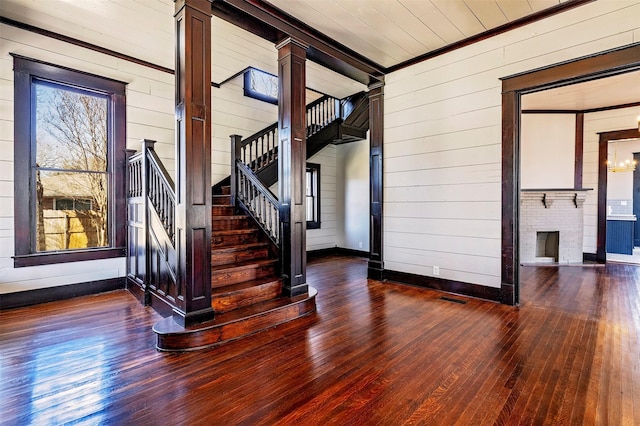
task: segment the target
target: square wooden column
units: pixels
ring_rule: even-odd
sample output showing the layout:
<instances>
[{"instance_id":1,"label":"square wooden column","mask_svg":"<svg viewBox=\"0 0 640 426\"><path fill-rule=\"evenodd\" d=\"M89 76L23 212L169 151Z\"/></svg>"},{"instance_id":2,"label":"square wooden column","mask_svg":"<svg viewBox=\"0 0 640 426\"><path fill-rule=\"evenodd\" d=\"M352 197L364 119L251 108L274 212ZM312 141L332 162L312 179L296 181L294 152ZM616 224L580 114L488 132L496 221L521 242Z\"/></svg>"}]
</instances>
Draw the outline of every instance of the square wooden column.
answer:
<instances>
[{"instance_id":1,"label":"square wooden column","mask_svg":"<svg viewBox=\"0 0 640 426\"><path fill-rule=\"evenodd\" d=\"M369 134L370 144L370 249L368 267L368 278L382 280L384 268L383 261L383 138L384 98L384 82L379 82L369 86L369 116L370 130Z\"/></svg>"},{"instance_id":2,"label":"square wooden column","mask_svg":"<svg viewBox=\"0 0 640 426\"><path fill-rule=\"evenodd\" d=\"M305 76L306 46L290 37L276 46L278 50L278 80L279 86L278 103L278 133L279 137L278 168L278 194L281 205L280 215L281 227L281 254L283 285L284 293L290 297L307 293L308 287L306 280L306 220L305 197L306 161L306 98L305 94L306 80Z\"/></svg>"},{"instance_id":3,"label":"square wooden column","mask_svg":"<svg viewBox=\"0 0 640 426\"><path fill-rule=\"evenodd\" d=\"M176 45L176 236L178 300L175 301L174 318L178 324L187 325L212 318L214 313L211 304L211 15L211 2L207 0L175 0Z\"/></svg>"}]
</instances>

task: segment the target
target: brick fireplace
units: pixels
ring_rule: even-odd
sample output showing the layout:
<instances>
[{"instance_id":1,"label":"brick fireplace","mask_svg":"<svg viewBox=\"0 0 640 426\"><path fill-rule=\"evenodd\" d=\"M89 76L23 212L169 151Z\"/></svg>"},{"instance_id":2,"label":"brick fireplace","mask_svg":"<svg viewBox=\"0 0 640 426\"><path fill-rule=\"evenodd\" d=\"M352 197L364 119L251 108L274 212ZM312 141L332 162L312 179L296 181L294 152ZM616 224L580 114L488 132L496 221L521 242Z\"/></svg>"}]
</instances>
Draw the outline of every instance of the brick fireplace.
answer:
<instances>
[{"instance_id":1,"label":"brick fireplace","mask_svg":"<svg viewBox=\"0 0 640 426\"><path fill-rule=\"evenodd\" d=\"M560 264L583 263L583 206L586 196L586 190L578 189L522 189L521 194L520 225L520 263L556 263Z\"/></svg>"}]
</instances>

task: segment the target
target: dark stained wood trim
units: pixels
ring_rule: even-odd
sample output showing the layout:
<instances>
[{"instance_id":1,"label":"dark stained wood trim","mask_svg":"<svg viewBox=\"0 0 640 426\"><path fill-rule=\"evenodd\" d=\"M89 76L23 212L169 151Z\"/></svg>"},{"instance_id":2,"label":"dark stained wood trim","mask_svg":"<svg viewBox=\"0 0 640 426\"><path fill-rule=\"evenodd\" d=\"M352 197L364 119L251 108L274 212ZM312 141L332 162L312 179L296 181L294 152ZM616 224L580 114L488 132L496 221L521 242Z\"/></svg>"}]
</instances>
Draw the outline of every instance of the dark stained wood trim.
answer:
<instances>
[{"instance_id":1,"label":"dark stained wood trim","mask_svg":"<svg viewBox=\"0 0 640 426\"><path fill-rule=\"evenodd\" d=\"M552 16L579 6L593 2L594 0L569 0L552 7L548 8L516 20L459 41L416 57L385 69L385 74L391 73L399 70L450 52L495 36Z\"/></svg>"},{"instance_id":2,"label":"dark stained wood trim","mask_svg":"<svg viewBox=\"0 0 640 426\"><path fill-rule=\"evenodd\" d=\"M90 43L71 37L35 26L1 16L0 17L0 24L4 24L15 27L20 29L38 34L81 47L107 55L130 62L150 68L163 72L173 74L174 70L118 52Z\"/></svg>"},{"instance_id":3,"label":"dark stained wood trim","mask_svg":"<svg viewBox=\"0 0 640 426\"><path fill-rule=\"evenodd\" d=\"M306 45L295 39L288 38L276 46L278 53L278 133L279 137L278 156L278 193L280 204L280 219L281 229L280 256L284 294L290 297L308 293L309 289L306 279L306 232L307 226L304 190L306 178L306 97L305 93L306 81Z\"/></svg>"},{"instance_id":4,"label":"dark stained wood trim","mask_svg":"<svg viewBox=\"0 0 640 426\"><path fill-rule=\"evenodd\" d=\"M126 173L126 83L120 81L30 58L12 53L14 76L14 162L14 210L15 248L14 267L21 267L121 257L126 255L126 181L124 177ZM109 198L112 202L109 207L109 247L62 251L37 253L33 246L31 229L35 229L35 219L31 213L32 198L35 194L31 179L31 162L35 140L35 127L31 84L34 77L100 92L108 96L111 115L109 134L108 171L113 183L109 188Z\"/></svg>"},{"instance_id":5,"label":"dark stained wood trim","mask_svg":"<svg viewBox=\"0 0 640 426\"><path fill-rule=\"evenodd\" d=\"M519 250L518 246L519 222L520 163L519 152L520 141L519 132L520 125L519 121L521 109L520 98L523 93L542 90L619 74L640 69L640 43L635 43L630 45L567 61L554 65L503 78L502 123L502 252L501 272L503 303L508 303L509 288L513 289L513 303L519 303ZM599 227L598 244L601 244L600 228L606 227L606 223L602 226L599 212ZM598 258L603 258L599 253Z\"/></svg>"},{"instance_id":6,"label":"dark stained wood trim","mask_svg":"<svg viewBox=\"0 0 640 426\"><path fill-rule=\"evenodd\" d=\"M583 262L598 262L597 255L592 253L583 253Z\"/></svg>"},{"instance_id":7,"label":"dark stained wood trim","mask_svg":"<svg viewBox=\"0 0 640 426\"><path fill-rule=\"evenodd\" d=\"M314 61L332 70L365 84L370 84L380 80L384 74L384 67L359 54L264 1L260 0L220 0L212 3L212 11L214 15L250 32L275 43L287 37L292 37L308 46L307 53L307 59Z\"/></svg>"},{"instance_id":8,"label":"dark stained wood trim","mask_svg":"<svg viewBox=\"0 0 640 426\"><path fill-rule=\"evenodd\" d=\"M621 109L633 107L640 106L640 101L638 102L627 103L625 104L611 105L595 108L580 110L565 110L543 109L530 109L521 111L522 114L565 114L590 113Z\"/></svg>"},{"instance_id":9,"label":"dark stained wood trim","mask_svg":"<svg viewBox=\"0 0 640 426\"><path fill-rule=\"evenodd\" d=\"M640 42L627 45L594 54L502 78L503 82L502 92L519 91L523 93L548 89L620 74L631 71L640 69Z\"/></svg>"},{"instance_id":10,"label":"dark stained wood trim","mask_svg":"<svg viewBox=\"0 0 640 426\"><path fill-rule=\"evenodd\" d=\"M210 1L206 0L179 0L175 2L176 48L176 174L176 238L178 295L173 317L176 322L182 326L211 319L214 313L211 304L211 237L212 233L211 198L211 31Z\"/></svg>"},{"instance_id":11,"label":"dark stained wood trim","mask_svg":"<svg viewBox=\"0 0 640 426\"><path fill-rule=\"evenodd\" d=\"M530 109L528 110L523 110L522 109L521 114L575 114L581 111L577 110L569 110L547 109Z\"/></svg>"},{"instance_id":12,"label":"dark stained wood trim","mask_svg":"<svg viewBox=\"0 0 640 426\"><path fill-rule=\"evenodd\" d=\"M502 304L515 305L519 303L519 238L520 178L519 168L520 164L520 148L519 144L520 134L520 94L512 91L502 94L502 213L501 238L502 243L501 283Z\"/></svg>"},{"instance_id":13,"label":"dark stained wood trim","mask_svg":"<svg viewBox=\"0 0 640 426\"><path fill-rule=\"evenodd\" d=\"M490 287L451 280L414 274L385 269L382 276L385 280L443 291L503 303L504 298L500 288Z\"/></svg>"},{"instance_id":14,"label":"dark stained wood trim","mask_svg":"<svg viewBox=\"0 0 640 426\"><path fill-rule=\"evenodd\" d=\"M307 257L308 261L319 258L330 256L337 256L354 257L369 258L369 252L339 247L330 247L332 248L319 249L315 250L307 251Z\"/></svg>"},{"instance_id":15,"label":"dark stained wood trim","mask_svg":"<svg viewBox=\"0 0 640 426\"><path fill-rule=\"evenodd\" d=\"M130 277L127 277L126 282L126 289L142 304L146 306L150 306L160 315L164 318L166 318L173 315L173 307L167 301L160 297L154 292L145 292L138 282Z\"/></svg>"},{"instance_id":16,"label":"dark stained wood trim","mask_svg":"<svg viewBox=\"0 0 640 426\"><path fill-rule=\"evenodd\" d=\"M11 293L0 294L0 306L2 310L9 309L67 299L106 292L125 288L125 277L101 280L51 287L22 291Z\"/></svg>"},{"instance_id":17,"label":"dark stained wood trim","mask_svg":"<svg viewBox=\"0 0 640 426\"><path fill-rule=\"evenodd\" d=\"M608 154L608 139L601 134L599 139L598 152L598 190L597 213L597 242L596 257L598 262L606 263L606 206L607 188L608 174L606 165L606 161Z\"/></svg>"},{"instance_id":18,"label":"dark stained wood trim","mask_svg":"<svg viewBox=\"0 0 640 426\"><path fill-rule=\"evenodd\" d=\"M597 232L597 247L596 260L602 263L606 263L606 210L607 188L608 175L606 162L608 157L608 142L614 140L640 138L640 130L637 128L620 130L603 132L599 133L598 180L598 192L597 221L598 225Z\"/></svg>"},{"instance_id":19,"label":"dark stained wood trim","mask_svg":"<svg viewBox=\"0 0 640 426\"><path fill-rule=\"evenodd\" d=\"M585 113L589 113L607 111L611 110L627 108L640 106L640 100L639 102L635 102L624 104L614 105L596 108L588 109L581 111L581 112Z\"/></svg>"},{"instance_id":20,"label":"dark stained wood trim","mask_svg":"<svg viewBox=\"0 0 640 426\"><path fill-rule=\"evenodd\" d=\"M383 196L384 192L383 175L384 119L384 83L379 83L369 86L369 121L370 125L369 136L370 151L369 156L369 172L370 186L369 190L370 208L369 256L368 271L368 278L381 280L384 268L383 255L384 244L383 239Z\"/></svg>"},{"instance_id":21,"label":"dark stained wood trim","mask_svg":"<svg viewBox=\"0 0 640 426\"><path fill-rule=\"evenodd\" d=\"M575 149L574 172L574 188L582 189L583 179L584 143L584 113L581 112L576 114L575 119Z\"/></svg>"},{"instance_id":22,"label":"dark stained wood trim","mask_svg":"<svg viewBox=\"0 0 640 426\"><path fill-rule=\"evenodd\" d=\"M126 247L112 247L114 248L92 249L78 251L43 253L20 255L13 256L14 262L14 267L24 267L74 262L106 259L122 257L126 256Z\"/></svg>"}]
</instances>

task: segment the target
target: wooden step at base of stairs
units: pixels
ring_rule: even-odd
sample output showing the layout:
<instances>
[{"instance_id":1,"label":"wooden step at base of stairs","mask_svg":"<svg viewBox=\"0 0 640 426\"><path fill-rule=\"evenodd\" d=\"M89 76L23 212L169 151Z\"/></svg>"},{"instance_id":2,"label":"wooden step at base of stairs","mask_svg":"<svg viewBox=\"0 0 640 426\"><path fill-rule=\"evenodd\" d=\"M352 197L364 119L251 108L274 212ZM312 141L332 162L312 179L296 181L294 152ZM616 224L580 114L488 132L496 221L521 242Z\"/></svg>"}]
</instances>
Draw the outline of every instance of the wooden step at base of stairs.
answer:
<instances>
[{"instance_id":1,"label":"wooden step at base of stairs","mask_svg":"<svg viewBox=\"0 0 640 426\"><path fill-rule=\"evenodd\" d=\"M282 280L279 278L271 278L247 281L214 289L212 296L212 307L216 313L222 313L247 306L253 304L277 298L282 292Z\"/></svg>"},{"instance_id":2,"label":"wooden step at base of stairs","mask_svg":"<svg viewBox=\"0 0 640 426\"><path fill-rule=\"evenodd\" d=\"M255 304L218 315L211 321L184 327L177 324L172 317L165 318L154 325L153 330L156 334L156 346L159 351L185 351L201 349L218 345L253 334L313 313L316 309L316 300L317 291L309 286L309 293L291 298L282 297L265 302Z\"/></svg>"},{"instance_id":3,"label":"wooden step at base of stairs","mask_svg":"<svg viewBox=\"0 0 640 426\"><path fill-rule=\"evenodd\" d=\"M235 263L231 265L225 265L212 267L211 272L211 282L212 288L216 288L252 280L276 276L277 259L258 259L256 260L250 260L245 262Z\"/></svg>"},{"instance_id":4,"label":"wooden step at base of stairs","mask_svg":"<svg viewBox=\"0 0 640 426\"><path fill-rule=\"evenodd\" d=\"M224 265L229 265L238 262L244 262L253 259L260 259L268 257L268 244L266 243L259 242L257 243L240 245L218 248L212 248L211 261L211 265L212 267Z\"/></svg>"}]
</instances>

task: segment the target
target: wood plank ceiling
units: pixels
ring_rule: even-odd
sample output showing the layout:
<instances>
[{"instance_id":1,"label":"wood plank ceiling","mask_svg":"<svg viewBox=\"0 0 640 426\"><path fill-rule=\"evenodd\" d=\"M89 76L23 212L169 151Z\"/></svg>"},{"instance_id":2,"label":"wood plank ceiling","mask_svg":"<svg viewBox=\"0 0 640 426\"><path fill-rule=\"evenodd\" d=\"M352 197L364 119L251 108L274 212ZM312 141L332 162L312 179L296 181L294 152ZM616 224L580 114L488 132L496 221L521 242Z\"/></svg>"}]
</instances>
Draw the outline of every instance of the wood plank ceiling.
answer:
<instances>
[{"instance_id":1,"label":"wood plank ceiling","mask_svg":"<svg viewBox=\"0 0 640 426\"><path fill-rule=\"evenodd\" d=\"M387 68L435 50L563 3L568 0L268 0L272 5L358 53Z\"/></svg>"}]
</instances>

